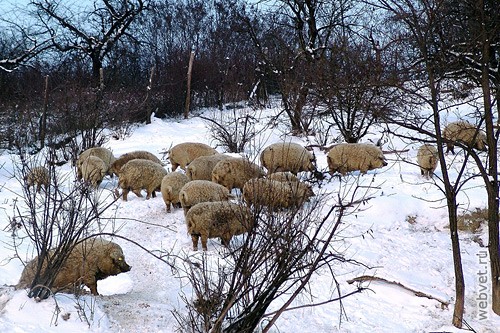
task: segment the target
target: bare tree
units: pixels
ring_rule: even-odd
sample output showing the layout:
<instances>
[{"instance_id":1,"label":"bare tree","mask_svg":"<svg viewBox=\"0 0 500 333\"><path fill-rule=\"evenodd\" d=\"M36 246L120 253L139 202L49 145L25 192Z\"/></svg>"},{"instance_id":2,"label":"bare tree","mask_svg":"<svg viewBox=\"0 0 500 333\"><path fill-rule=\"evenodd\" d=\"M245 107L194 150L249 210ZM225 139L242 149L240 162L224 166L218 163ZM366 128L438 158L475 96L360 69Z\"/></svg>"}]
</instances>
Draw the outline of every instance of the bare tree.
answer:
<instances>
[{"instance_id":1,"label":"bare tree","mask_svg":"<svg viewBox=\"0 0 500 333\"><path fill-rule=\"evenodd\" d=\"M340 132L346 142L355 143L367 134L372 125L395 110L394 106L399 96L389 87L394 85L394 76L389 74L393 69L389 62L383 63L374 41L370 42L367 37L356 40L353 35L349 39L341 40L329 49L329 58L323 62L324 69L319 75L321 82L312 94L316 95L317 103L327 111L323 112L325 121L335 126Z\"/></svg>"},{"instance_id":2,"label":"bare tree","mask_svg":"<svg viewBox=\"0 0 500 333\"><path fill-rule=\"evenodd\" d=\"M64 53L68 52L89 58L91 63L91 86L93 91L86 94L94 97L93 101L85 107L88 111L86 121L81 123L82 149L97 145L100 140L99 133L103 126L103 118L100 114L104 95L104 79L103 64L120 39L128 35L128 30L132 23L142 12L147 4L142 0L131 1L111 0L93 1L91 8L87 8L79 13L74 12L75 8L67 7L58 2L44 0L31 2L36 11L36 16L41 26L48 31L51 41L51 45L57 50Z\"/></svg>"},{"instance_id":3,"label":"bare tree","mask_svg":"<svg viewBox=\"0 0 500 333\"><path fill-rule=\"evenodd\" d=\"M185 109L186 83L186 72L188 68L191 50L196 52L192 70L191 101L192 108L208 106L217 106L222 109L225 104L240 101L249 96L253 78L254 57L252 43L241 31L237 17L238 13L245 11L245 1L237 0L226 0L208 1L197 0L193 1L152 1L145 15L141 17L138 36L142 50L141 59L150 67L154 64L156 68L155 79L157 83L154 94L157 98L158 115L180 115Z\"/></svg>"},{"instance_id":4,"label":"bare tree","mask_svg":"<svg viewBox=\"0 0 500 333\"><path fill-rule=\"evenodd\" d=\"M481 116L485 125L488 149L488 157L486 164L475 154L471 153L480 169L480 174L484 181L488 198L488 232L489 240L488 244L490 263L492 290L492 310L500 316L500 272L499 211L498 139L500 134L498 120L494 121L495 115L494 106L496 101L497 112L497 118L500 114L500 15L497 1L480 0L482 1L462 1L458 9L454 2L445 2L445 8L449 22L448 26L453 33L449 54L450 58L458 59L459 63L452 68L451 74L459 80L465 80L480 88L482 93L482 105L483 109Z\"/></svg>"},{"instance_id":5,"label":"bare tree","mask_svg":"<svg viewBox=\"0 0 500 333\"><path fill-rule=\"evenodd\" d=\"M441 88L446 76L445 64L447 63L445 38L443 28L444 14L441 10L444 1L422 0L417 1L409 0L400 1L390 0L378 0L373 3L376 8L383 9L387 15L387 23L392 22L396 23L393 39L406 46L408 51L403 56L406 61L401 65L405 72L405 76L415 79L411 82L407 81L399 88L406 94L411 94L411 98L430 107L432 114L422 116L416 112L407 112L396 119L389 117L388 121L419 132L433 138L437 145L442 178L443 193L447 203L455 276L455 303L452 321L454 326L461 327L463 323L465 288L457 226L457 196L463 184L461 180L464 175L466 163L471 155L467 154L465 161L460 168L455 180L450 177L443 147L444 143L441 132L441 103L444 96ZM470 153L473 148L462 145Z\"/></svg>"},{"instance_id":6,"label":"bare tree","mask_svg":"<svg viewBox=\"0 0 500 333\"><path fill-rule=\"evenodd\" d=\"M350 16L349 12L352 8L352 1L347 0L339 2L323 1L277 1L269 5L271 9L264 19L268 22L269 28L264 29L257 25L258 19L253 19L249 16L241 17L246 26L246 30L253 41L261 60L259 70L272 73L276 76L282 100L284 111L290 120L293 134L307 133L310 122L307 120L314 116L306 113L305 107L309 101L311 93L319 83L318 77L323 69L321 60L329 56L328 50L334 42L334 39L349 30L349 21L354 18Z\"/></svg>"},{"instance_id":7,"label":"bare tree","mask_svg":"<svg viewBox=\"0 0 500 333\"><path fill-rule=\"evenodd\" d=\"M0 82L6 77L7 86L13 87L17 78L13 72L20 67L26 67L39 55L51 47L50 40L45 37L42 31L36 31L30 27L25 27L18 22L9 19L0 19L4 26L0 36ZM25 118L23 114L24 105L17 99L13 105L9 105L11 101L12 90L2 86L0 89L2 93L1 99L6 102L0 102L2 122L6 120L11 120ZM8 149L14 148L14 142L19 139L15 134L11 134L10 127L13 124L8 121L3 125L9 129L5 131L1 130L0 141L6 140ZM40 124L41 131L43 124Z\"/></svg>"},{"instance_id":8,"label":"bare tree","mask_svg":"<svg viewBox=\"0 0 500 333\"><path fill-rule=\"evenodd\" d=\"M113 47L121 38L127 34L127 30L135 19L140 15L146 5L144 0L127 1L123 0L102 0L102 4L97 0L92 3L92 10L75 13L70 8L63 6L61 2L57 2L46 0L36 1L31 1L35 7L41 24L49 31L53 47L62 52L75 52L80 53L90 58L92 67L92 86L97 88L101 81L101 72L104 61Z\"/></svg>"},{"instance_id":9,"label":"bare tree","mask_svg":"<svg viewBox=\"0 0 500 333\"><path fill-rule=\"evenodd\" d=\"M2 30L0 33L0 71L10 72L21 66L26 66L34 58L52 46L44 28L38 28L26 21L23 16L26 14L26 8L14 5L10 10L3 8L0 18L0 22L2 26Z\"/></svg>"},{"instance_id":10,"label":"bare tree","mask_svg":"<svg viewBox=\"0 0 500 333\"><path fill-rule=\"evenodd\" d=\"M18 41L11 38L7 38L4 34L0 40L0 70L8 72L12 71L23 65L25 65L32 59L51 47L49 40L44 40L21 29Z\"/></svg>"},{"instance_id":11,"label":"bare tree","mask_svg":"<svg viewBox=\"0 0 500 333\"><path fill-rule=\"evenodd\" d=\"M486 21L491 11L495 13L497 19L495 29L487 31L486 25L482 25L481 35L481 52L482 56L481 69L481 87L483 94L484 117L485 121L488 149L488 164L482 168L481 172L488 194L488 220L489 240L488 245L490 260L492 287L492 310L498 315L500 315L500 245L499 222L499 187L498 160L498 145L499 133L498 118L496 125L494 122L492 94L490 75L495 72L497 77L496 84L496 101L498 110L500 110L498 97L500 97L500 77L498 77L498 60L496 60L496 69L489 67L496 54L490 52L492 42L489 37L496 37L496 43L499 42L498 36L500 32L500 18L497 11L492 8L487 13L483 4L480 0L479 5L480 16L482 21ZM497 54L500 49L497 44ZM481 160L475 159L478 163Z\"/></svg>"}]
</instances>

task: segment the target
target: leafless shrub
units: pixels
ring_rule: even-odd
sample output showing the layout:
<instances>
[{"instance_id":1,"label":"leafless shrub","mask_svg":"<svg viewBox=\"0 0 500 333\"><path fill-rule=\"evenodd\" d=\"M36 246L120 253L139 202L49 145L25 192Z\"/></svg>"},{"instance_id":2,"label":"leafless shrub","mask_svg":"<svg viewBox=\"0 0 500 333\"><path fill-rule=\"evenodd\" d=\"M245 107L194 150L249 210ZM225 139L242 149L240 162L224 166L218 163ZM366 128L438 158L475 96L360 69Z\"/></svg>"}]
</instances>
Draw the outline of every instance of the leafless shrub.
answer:
<instances>
[{"instance_id":1,"label":"leafless shrub","mask_svg":"<svg viewBox=\"0 0 500 333\"><path fill-rule=\"evenodd\" d=\"M340 134L336 133L337 127L336 125L328 121L324 115L318 114L314 119L311 125L312 130L314 134L314 139L316 144L321 147L325 147L330 145L333 143L337 143L342 142L342 138ZM338 134L337 137L333 135Z\"/></svg>"},{"instance_id":2,"label":"leafless shrub","mask_svg":"<svg viewBox=\"0 0 500 333\"><path fill-rule=\"evenodd\" d=\"M17 167L15 176L23 186L23 191L20 195L21 200L15 202L13 220L22 228L12 238L14 248L18 249L19 243L27 241L33 247L38 257L38 266L27 296L39 299L45 299L51 295L50 289L59 270L63 266L68 255L78 241L97 233L101 215L112 203L102 205L104 192L94 191L84 183L70 181L75 177L60 174L52 164L46 162L53 158L54 150L49 150L44 161L29 160L25 155L21 155L21 162ZM25 186L24 181L25 177L35 165L43 165L49 170L50 178L50 185L40 193L37 193L35 188ZM49 257L48 252L53 249L53 255ZM45 260L46 269L41 269ZM24 257L17 253L18 258Z\"/></svg>"},{"instance_id":3,"label":"leafless shrub","mask_svg":"<svg viewBox=\"0 0 500 333\"><path fill-rule=\"evenodd\" d=\"M54 108L51 113L52 117L50 124L50 129L52 133L59 133L65 136L78 137L83 150L91 147L98 146L103 139L103 127L107 120L106 104L104 101L102 91L94 88L74 86L72 87L67 87L66 91L61 91L53 96L54 104ZM67 92L71 89L71 93Z\"/></svg>"},{"instance_id":4,"label":"leafless shrub","mask_svg":"<svg viewBox=\"0 0 500 333\"><path fill-rule=\"evenodd\" d=\"M188 307L187 313L183 313L174 309L173 314L175 318L184 332L210 332L214 322L221 311L224 300L223 295L224 285L229 277L225 268L221 265L213 264L207 260L206 253L203 252L201 260L195 258L185 260L185 271L187 279L194 282L192 285L193 291L193 299L184 294L181 295L181 299Z\"/></svg>"},{"instance_id":5,"label":"leafless shrub","mask_svg":"<svg viewBox=\"0 0 500 333\"><path fill-rule=\"evenodd\" d=\"M236 108L227 109L211 116L198 116L205 121L210 131L212 138L217 144L219 146L223 147L227 152L234 153L239 153L244 152L248 145L263 129L257 131L255 126L259 118L254 116L256 110L245 107L240 109Z\"/></svg>"},{"instance_id":6,"label":"leafless shrub","mask_svg":"<svg viewBox=\"0 0 500 333\"><path fill-rule=\"evenodd\" d=\"M92 323L95 312L96 302L96 298L91 298L87 299L78 294L75 294L76 298L75 308L77 309L77 313L81 321L86 323L90 329ZM70 314L66 313L61 316L64 320L68 320Z\"/></svg>"},{"instance_id":7,"label":"leafless shrub","mask_svg":"<svg viewBox=\"0 0 500 333\"><path fill-rule=\"evenodd\" d=\"M23 102L16 105L7 105L0 113L0 144L1 148L14 151L20 147L22 147L22 151L27 152L38 151L37 144L38 122L39 118L38 116L40 111L35 102Z\"/></svg>"},{"instance_id":8,"label":"leafless shrub","mask_svg":"<svg viewBox=\"0 0 500 333\"><path fill-rule=\"evenodd\" d=\"M342 200L325 211L320 208L325 206L326 196L322 195L299 209L269 211L265 208L254 208L256 223L253 229L247 235L234 238L227 250L220 253L220 257L203 253L185 259L182 278L187 279L192 287L193 296L182 295L187 307L187 312L173 311L181 332L254 332L257 327L262 326L262 332L267 332L274 326L276 321L284 311L293 310L291 303L298 297L310 291L309 284L312 277L317 274L329 274L336 293L316 304L309 304L299 307L309 307L341 300L348 295L362 291L361 286L345 295L340 290L334 274L336 262L349 262L335 247L335 238L345 216L349 215L362 202L368 198L357 201L351 200L346 202ZM277 311L266 312L271 303L280 305ZM272 303L279 299L279 303Z\"/></svg>"},{"instance_id":9,"label":"leafless shrub","mask_svg":"<svg viewBox=\"0 0 500 333\"><path fill-rule=\"evenodd\" d=\"M111 133L111 137L116 140L124 140L132 135L135 127L135 125L131 123L127 122L122 122L121 124L117 124L114 126L110 127Z\"/></svg>"}]
</instances>

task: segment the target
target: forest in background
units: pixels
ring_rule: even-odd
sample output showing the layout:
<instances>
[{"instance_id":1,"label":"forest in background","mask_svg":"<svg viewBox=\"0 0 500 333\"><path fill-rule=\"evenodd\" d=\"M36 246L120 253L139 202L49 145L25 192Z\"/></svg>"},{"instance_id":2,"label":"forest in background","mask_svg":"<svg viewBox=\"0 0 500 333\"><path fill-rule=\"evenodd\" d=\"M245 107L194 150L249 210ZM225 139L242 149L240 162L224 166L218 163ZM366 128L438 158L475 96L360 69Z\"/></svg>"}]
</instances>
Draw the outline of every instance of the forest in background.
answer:
<instances>
[{"instance_id":1,"label":"forest in background","mask_svg":"<svg viewBox=\"0 0 500 333\"><path fill-rule=\"evenodd\" d=\"M444 191L448 201L450 224L457 278L457 309L463 294L463 281L460 277L460 254L456 232L456 196L460 189L461 179L449 179L442 149L441 116L457 105L477 101L476 111L466 117L479 128L484 128L487 137L488 159L484 166L472 146L459 142L469 158L477 163L488 193L489 239L488 245L492 272L493 312L500 314L500 272L498 226L498 154L500 78L500 14L497 0L410 0L324 1L316 0L248 1L230 0L216 1L98 0L81 3L61 1L33 0L28 6L4 13L0 18L4 27L0 36L0 144L2 148L37 152L45 146L70 149L55 157L53 163L65 163L86 148L102 144L106 140L102 129L113 129L116 135L127 135L127 126L136 122L149 122L153 113L158 117L188 116L185 107L188 96L191 102L190 109L216 105L222 110L243 100L257 107L264 105L270 93L280 96L282 109L289 121L291 135L308 135L324 133L323 145L344 141L351 143L360 141L373 124L395 124L428 137L425 142L438 144ZM189 95L187 77L191 51L195 54ZM331 127L341 134L339 138L328 137ZM453 318L456 327L462 320L458 311ZM432 115L421 113L424 106L432 109Z\"/></svg>"}]
</instances>

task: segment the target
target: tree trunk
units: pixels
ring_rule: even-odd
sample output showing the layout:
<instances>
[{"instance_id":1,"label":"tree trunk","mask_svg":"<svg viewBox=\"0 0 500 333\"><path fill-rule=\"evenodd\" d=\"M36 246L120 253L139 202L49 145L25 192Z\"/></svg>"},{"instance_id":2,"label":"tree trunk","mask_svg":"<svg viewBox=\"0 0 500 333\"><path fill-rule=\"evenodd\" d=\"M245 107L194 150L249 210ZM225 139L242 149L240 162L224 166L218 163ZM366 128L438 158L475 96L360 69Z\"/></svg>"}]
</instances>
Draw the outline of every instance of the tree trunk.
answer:
<instances>
[{"instance_id":1,"label":"tree trunk","mask_svg":"<svg viewBox=\"0 0 500 333\"><path fill-rule=\"evenodd\" d=\"M450 232L452 245L455 279L455 303L452 324L456 327L461 329L463 321L464 307L465 285L463 272L461 258L457 224L457 216L456 197L453 193L453 200L448 201L448 205L450 226Z\"/></svg>"},{"instance_id":2,"label":"tree trunk","mask_svg":"<svg viewBox=\"0 0 500 333\"><path fill-rule=\"evenodd\" d=\"M102 62L98 57L98 56L91 55L92 63L92 73L91 84L92 88L96 88L97 89L101 88L101 82L102 84L101 77Z\"/></svg>"},{"instance_id":3,"label":"tree trunk","mask_svg":"<svg viewBox=\"0 0 500 333\"><path fill-rule=\"evenodd\" d=\"M307 86L302 85L299 90L296 102L294 108L293 117L294 115L294 123L296 124L296 128L292 128L293 133L299 134L304 133L305 135L308 129L304 127L303 116L303 110L306 104L308 93L309 92Z\"/></svg>"},{"instance_id":4,"label":"tree trunk","mask_svg":"<svg viewBox=\"0 0 500 333\"><path fill-rule=\"evenodd\" d=\"M192 67L194 59L195 53L194 51L191 51L188 68L187 77L187 86L186 99L185 106L184 119L187 119L189 115L190 107L191 82L192 74Z\"/></svg>"},{"instance_id":5,"label":"tree trunk","mask_svg":"<svg viewBox=\"0 0 500 333\"><path fill-rule=\"evenodd\" d=\"M291 123L292 131L294 131L298 128L300 128L300 124L301 123L297 124L294 116L292 111L292 107L290 99L290 91L286 91L286 92L282 90L282 101L284 109Z\"/></svg>"},{"instance_id":6,"label":"tree trunk","mask_svg":"<svg viewBox=\"0 0 500 333\"><path fill-rule=\"evenodd\" d=\"M492 309L495 314L500 315L500 259L499 236L499 202L498 155L498 151L493 116L493 112L491 99L490 76L491 44L492 40L490 36L491 32L487 30L486 23L489 19L485 9L484 0L477 3L482 22L481 29L482 60L481 67L481 84L483 99L484 115L488 148L488 175L484 178L488 196L488 231L489 239L488 248L490 260L492 295Z\"/></svg>"},{"instance_id":7,"label":"tree trunk","mask_svg":"<svg viewBox=\"0 0 500 333\"><path fill-rule=\"evenodd\" d=\"M156 66L154 64L151 69L151 71L149 79L149 84L147 88L145 104L146 108L146 124L151 124L152 109L151 100L151 94L153 83L154 75Z\"/></svg>"},{"instance_id":8,"label":"tree trunk","mask_svg":"<svg viewBox=\"0 0 500 333\"><path fill-rule=\"evenodd\" d=\"M282 100L284 107L285 111L287 114L291 123L291 129L293 134L296 135L303 133L307 130L304 128L302 120L303 114L303 109L306 103L307 98L308 94L308 90L306 86L301 86L298 91L292 87L286 87L284 90L282 87Z\"/></svg>"},{"instance_id":9,"label":"tree trunk","mask_svg":"<svg viewBox=\"0 0 500 333\"><path fill-rule=\"evenodd\" d=\"M40 120L39 134L40 144L40 148L44 148L45 144L46 128L46 123L48 108L48 90L49 76L47 75L45 79L45 85L44 100L43 111L42 116Z\"/></svg>"},{"instance_id":10,"label":"tree trunk","mask_svg":"<svg viewBox=\"0 0 500 333\"><path fill-rule=\"evenodd\" d=\"M431 94L434 123L436 135L438 154L440 162L440 167L442 172L448 211L448 216L450 227L450 234L451 240L455 279L455 299L454 312L452 320L452 324L458 328L462 327L464 308L465 285L461 257L457 223L457 208L456 197L457 193L450 180L444 153L439 111L437 86L435 82L432 66L428 64L429 86Z\"/></svg>"},{"instance_id":11,"label":"tree trunk","mask_svg":"<svg viewBox=\"0 0 500 333\"><path fill-rule=\"evenodd\" d=\"M483 94L483 101L485 120L488 149L488 176L485 180L488 197L488 230L489 240L488 247L490 259L490 263L492 290L492 310L498 315L500 315L500 275L499 220L499 206L498 161L498 152L497 143L493 121L493 113L491 99L491 93L489 75L489 45L487 41L483 41L483 59L481 85Z\"/></svg>"},{"instance_id":12,"label":"tree trunk","mask_svg":"<svg viewBox=\"0 0 500 333\"><path fill-rule=\"evenodd\" d=\"M489 187L488 202L488 227L489 241L488 246L490 261L492 296L492 309L495 314L500 315L500 259L499 236L499 219L498 215L499 207L498 198L498 182L492 182ZM493 196L493 192L497 194L497 196Z\"/></svg>"}]
</instances>

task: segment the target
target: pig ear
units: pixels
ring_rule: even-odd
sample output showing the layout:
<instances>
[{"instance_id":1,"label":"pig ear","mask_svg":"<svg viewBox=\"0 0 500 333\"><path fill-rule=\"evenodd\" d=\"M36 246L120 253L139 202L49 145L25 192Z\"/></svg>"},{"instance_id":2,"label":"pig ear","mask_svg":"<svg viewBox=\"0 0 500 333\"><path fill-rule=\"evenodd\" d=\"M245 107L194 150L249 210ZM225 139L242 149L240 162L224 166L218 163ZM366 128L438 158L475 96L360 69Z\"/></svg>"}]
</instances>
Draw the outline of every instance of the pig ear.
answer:
<instances>
[{"instance_id":1,"label":"pig ear","mask_svg":"<svg viewBox=\"0 0 500 333\"><path fill-rule=\"evenodd\" d=\"M196 170L195 166L189 165L186 169L186 175L190 177L191 179Z\"/></svg>"}]
</instances>

